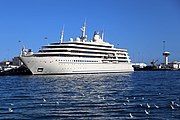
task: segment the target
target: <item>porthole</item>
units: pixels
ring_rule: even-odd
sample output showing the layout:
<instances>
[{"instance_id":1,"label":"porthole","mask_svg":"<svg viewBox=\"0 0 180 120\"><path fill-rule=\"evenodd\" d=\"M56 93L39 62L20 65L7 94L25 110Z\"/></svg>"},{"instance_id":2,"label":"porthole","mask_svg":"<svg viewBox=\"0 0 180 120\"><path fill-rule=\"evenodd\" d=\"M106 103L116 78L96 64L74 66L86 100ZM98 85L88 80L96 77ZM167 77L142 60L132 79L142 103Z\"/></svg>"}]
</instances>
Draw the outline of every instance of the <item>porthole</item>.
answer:
<instances>
[{"instance_id":1,"label":"porthole","mask_svg":"<svg viewBox=\"0 0 180 120\"><path fill-rule=\"evenodd\" d=\"M43 68L39 68L38 67L37 72L43 72Z\"/></svg>"}]
</instances>

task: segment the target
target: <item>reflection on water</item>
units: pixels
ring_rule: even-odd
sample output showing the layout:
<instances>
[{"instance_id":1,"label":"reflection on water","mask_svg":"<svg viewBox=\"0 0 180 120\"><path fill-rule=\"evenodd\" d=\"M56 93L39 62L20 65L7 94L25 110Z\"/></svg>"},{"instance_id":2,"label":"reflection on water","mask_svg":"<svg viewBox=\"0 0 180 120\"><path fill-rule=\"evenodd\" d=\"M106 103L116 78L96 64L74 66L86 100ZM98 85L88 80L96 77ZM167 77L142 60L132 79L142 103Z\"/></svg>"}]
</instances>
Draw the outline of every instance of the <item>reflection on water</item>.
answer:
<instances>
[{"instance_id":1,"label":"reflection on water","mask_svg":"<svg viewBox=\"0 0 180 120\"><path fill-rule=\"evenodd\" d=\"M114 119L146 119L150 118L155 119L176 119L180 118L180 108L179 106L180 102L179 98L180 90L179 88L180 84L180 77L179 72L166 72L144 72L124 73L102 74L84 74L70 75L48 76L14 76L0 77L0 92L1 96L0 101L0 119L9 119L13 118L18 119Z\"/></svg>"}]
</instances>

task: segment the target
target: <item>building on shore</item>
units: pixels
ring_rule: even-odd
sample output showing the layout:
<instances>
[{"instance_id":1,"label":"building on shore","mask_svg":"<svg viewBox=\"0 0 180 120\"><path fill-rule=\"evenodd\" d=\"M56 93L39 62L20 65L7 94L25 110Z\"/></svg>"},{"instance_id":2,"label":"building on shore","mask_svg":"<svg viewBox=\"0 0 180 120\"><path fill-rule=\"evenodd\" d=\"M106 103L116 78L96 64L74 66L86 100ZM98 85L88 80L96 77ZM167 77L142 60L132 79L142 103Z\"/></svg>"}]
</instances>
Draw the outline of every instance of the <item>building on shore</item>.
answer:
<instances>
[{"instance_id":1,"label":"building on shore","mask_svg":"<svg viewBox=\"0 0 180 120\"><path fill-rule=\"evenodd\" d=\"M4 61L0 62L0 76L13 75L32 75L31 71L24 65L22 63L19 58L20 57L15 57L11 60L13 61Z\"/></svg>"},{"instance_id":2,"label":"building on shore","mask_svg":"<svg viewBox=\"0 0 180 120\"><path fill-rule=\"evenodd\" d=\"M170 63L168 63L168 66L173 69L180 69L180 61L174 61Z\"/></svg>"},{"instance_id":3,"label":"building on shore","mask_svg":"<svg viewBox=\"0 0 180 120\"><path fill-rule=\"evenodd\" d=\"M0 62L0 71L2 72L7 71L13 69L15 69L21 66L22 64L22 63L19 58L20 57L14 57L11 62L10 60Z\"/></svg>"}]
</instances>

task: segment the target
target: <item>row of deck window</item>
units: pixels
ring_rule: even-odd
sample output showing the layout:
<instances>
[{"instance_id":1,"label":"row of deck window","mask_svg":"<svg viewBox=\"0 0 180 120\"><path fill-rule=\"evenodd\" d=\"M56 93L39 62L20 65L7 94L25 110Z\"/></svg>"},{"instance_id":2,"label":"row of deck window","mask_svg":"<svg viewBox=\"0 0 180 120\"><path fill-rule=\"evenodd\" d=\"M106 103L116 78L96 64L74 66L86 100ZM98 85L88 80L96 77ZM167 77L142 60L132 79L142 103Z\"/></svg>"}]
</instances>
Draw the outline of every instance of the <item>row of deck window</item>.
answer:
<instances>
[{"instance_id":1,"label":"row of deck window","mask_svg":"<svg viewBox=\"0 0 180 120\"><path fill-rule=\"evenodd\" d=\"M99 48L95 48L97 47L92 48L79 46L42 46L42 50L40 50L40 52L43 51L45 51L44 47L45 48L53 48L51 49L56 48L76 48L90 50L97 50L110 51L114 51L112 52L117 51L116 49L110 48L103 48L105 49ZM119 53L120 52L127 52L127 50L118 50Z\"/></svg>"},{"instance_id":2,"label":"row of deck window","mask_svg":"<svg viewBox=\"0 0 180 120\"><path fill-rule=\"evenodd\" d=\"M97 62L99 61L89 60L58 60L61 62ZM56 59L56 61L57 61L57 60Z\"/></svg>"}]
</instances>

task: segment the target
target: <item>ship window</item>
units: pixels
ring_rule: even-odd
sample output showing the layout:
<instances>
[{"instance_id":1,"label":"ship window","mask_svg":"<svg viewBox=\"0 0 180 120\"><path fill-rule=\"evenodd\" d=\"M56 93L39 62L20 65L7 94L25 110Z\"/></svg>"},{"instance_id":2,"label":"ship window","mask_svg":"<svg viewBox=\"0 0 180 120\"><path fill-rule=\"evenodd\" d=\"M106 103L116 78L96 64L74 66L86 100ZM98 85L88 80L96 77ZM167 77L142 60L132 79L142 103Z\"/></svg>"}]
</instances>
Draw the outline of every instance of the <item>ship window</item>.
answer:
<instances>
[{"instance_id":1,"label":"ship window","mask_svg":"<svg viewBox=\"0 0 180 120\"><path fill-rule=\"evenodd\" d=\"M37 72L43 72L43 68L39 68L38 67Z\"/></svg>"}]
</instances>

